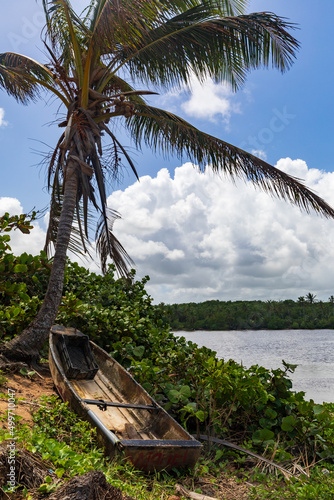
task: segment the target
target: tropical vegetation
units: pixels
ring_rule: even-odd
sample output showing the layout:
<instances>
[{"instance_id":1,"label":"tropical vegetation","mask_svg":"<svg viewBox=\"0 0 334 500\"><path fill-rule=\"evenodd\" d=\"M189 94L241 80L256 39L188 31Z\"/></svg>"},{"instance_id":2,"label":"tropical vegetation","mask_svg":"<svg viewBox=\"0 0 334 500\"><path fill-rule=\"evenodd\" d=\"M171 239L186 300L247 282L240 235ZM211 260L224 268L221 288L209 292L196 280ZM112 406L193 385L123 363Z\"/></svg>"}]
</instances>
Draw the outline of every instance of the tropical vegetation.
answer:
<instances>
[{"instance_id":1,"label":"tropical vegetation","mask_svg":"<svg viewBox=\"0 0 334 500\"><path fill-rule=\"evenodd\" d=\"M243 83L250 69L271 65L285 72L291 65L299 44L290 32L294 25L271 13L245 14L246 0L182 0L162 2L158 0L92 0L79 17L68 0L43 0L46 23L44 45L47 61L42 63L24 55L8 52L0 54L0 87L23 104L39 98L42 93L52 95L60 105L58 127L65 128L49 158L48 185L51 192L50 219L45 248L55 247L48 289L38 314L21 335L11 340L2 350L8 358L35 359L56 317L62 296L67 251L69 247L87 251L89 235L89 205L96 209L100 217L95 238L101 258L102 270L106 271L107 257L111 258L120 273L129 277L130 258L112 232L113 222L119 215L107 206L106 179L118 175L123 162L137 174L133 161L117 136L118 126L124 126L137 148L146 143L153 151L187 157L202 169L208 166L216 172L222 172L234 177L241 177L272 194L292 202L307 210L314 210L328 217L334 217L334 211L321 199L305 187L301 182L248 153L200 131L176 115L150 105L144 99L144 95L188 84L193 74L201 81L208 77L217 81L228 81L235 90Z\"/></svg>"},{"instance_id":2,"label":"tropical vegetation","mask_svg":"<svg viewBox=\"0 0 334 500\"><path fill-rule=\"evenodd\" d=\"M316 300L316 295L310 292L304 296L300 296L297 301L289 299L283 300L272 300L262 301L258 300L248 301L227 301L211 300L199 303L163 304L158 307L164 307L166 323L174 330L252 330L267 329L271 330L290 329L334 329L334 297L330 296L327 301Z\"/></svg>"}]
</instances>

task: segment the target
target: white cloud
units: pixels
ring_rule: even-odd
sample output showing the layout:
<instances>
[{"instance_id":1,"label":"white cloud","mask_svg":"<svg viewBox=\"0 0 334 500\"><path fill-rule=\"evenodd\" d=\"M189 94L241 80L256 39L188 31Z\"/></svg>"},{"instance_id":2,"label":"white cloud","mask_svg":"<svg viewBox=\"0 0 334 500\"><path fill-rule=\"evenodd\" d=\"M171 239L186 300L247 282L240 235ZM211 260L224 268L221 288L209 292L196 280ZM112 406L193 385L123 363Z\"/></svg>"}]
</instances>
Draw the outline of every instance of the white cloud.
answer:
<instances>
[{"instance_id":1,"label":"white cloud","mask_svg":"<svg viewBox=\"0 0 334 500\"><path fill-rule=\"evenodd\" d=\"M174 90L168 93L163 98L163 104L168 107L171 111L178 113L180 107L186 115L194 118L216 122L221 121L228 125L232 113L240 113L240 104L235 101L235 95L227 83L220 83L216 84L210 77L201 82L193 75L188 86L184 86L180 91Z\"/></svg>"},{"instance_id":2,"label":"white cloud","mask_svg":"<svg viewBox=\"0 0 334 500\"><path fill-rule=\"evenodd\" d=\"M34 227L29 234L23 234L19 229L13 230L9 233L11 239L10 244L12 251L16 256L26 252L33 255L37 255L43 249L45 241L45 232L39 225L38 221L34 221L33 224ZM0 197L0 216L7 212L11 215L19 215L24 212L20 203L16 198L4 197Z\"/></svg>"},{"instance_id":3,"label":"white cloud","mask_svg":"<svg viewBox=\"0 0 334 500\"><path fill-rule=\"evenodd\" d=\"M156 178L145 177L125 190L113 193L108 200L111 207L119 211L124 219L115 223L115 233L135 261L139 276L150 275L151 280L147 288L156 301L173 302L201 301L214 298L224 300L245 299L296 299L310 291L325 300L334 293L334 222L312 214L308 215L287 203L275 199L241 181L234 184L230 181L221 179L210 172L202 175L188 163L175 170L173 179L165 168L159 172ZM334 174L308 168L304 161L286 158L279 161L277 167L303 179L308 186L334 205Z\"/></svg>"},{"instance_id":4,"label":"white cloud","mask_svg":"<svg viewBox=\"0 0 334 500\"><path fill-rule=\"evenodd\" d=\"M239 105L233 103L233 93L230 87L226 84L215 84L211 78L209 78L202 83L198 79L194 77L191 83L191 93L190 98L181 105L186 114L194 118L207 119L211 121L216 121L218 116L228 124L232 112L240 112Z\"/></svg>"},{"instance_id":5,"label":"white cloud","mask_svg":"<svg viewBox=\"0 0 334 500\"><path fill-rule=\"evenodd\" d=\"M2 216L7 212L11 215L18 215L22 214L22 207L18 199L9 197L0 197L0 216Z\"/></svg>"},{"instance_id":6,"label":"white cloud","mask_svg":"<svg viewBox=\"0 0 334 500\"><path fill-rule=\"evenodd\" d=\"M260 158L265 161L267 160L267 153L263 150L260 149L260 150L253 149L251 152L251 153L259 158Z\"/></svg>"},{"instance_id":7,"label":"white cloud","mask_svg":"<svg viewBox=\"0 0 334 500\"><path fill-rule=\"evenodd\" d=\"M3 108L0 108L0 126L5 126L9 123L4 120L5 112Z\"/></svg>"}]
</instances>

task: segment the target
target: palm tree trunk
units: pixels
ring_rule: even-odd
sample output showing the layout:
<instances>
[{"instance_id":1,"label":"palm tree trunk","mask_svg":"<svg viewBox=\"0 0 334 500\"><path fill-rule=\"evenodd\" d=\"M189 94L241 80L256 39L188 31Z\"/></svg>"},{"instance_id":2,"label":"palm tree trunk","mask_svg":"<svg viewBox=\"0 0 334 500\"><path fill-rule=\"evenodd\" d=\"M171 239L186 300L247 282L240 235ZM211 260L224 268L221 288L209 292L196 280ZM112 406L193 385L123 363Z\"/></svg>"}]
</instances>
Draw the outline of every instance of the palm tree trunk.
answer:
<instances>
[{"instance_id":1,"label":"palm tree trunk","mask_svg":"<svg viewBox=\"0 0 334 500\"><path fill-rule=\"evenodd\" d=\"M63 204L60 218L57 238L54 258L49 282L46 294L40 310L35 318L25 330L18 336L13 339L4 346L1 351L6 358L29 362L38 359L38 354L48 336L51 327L54 323L62 297L66 261L66 257L72 226L76 201L78 180L75 166L71 161L66 170L66 181L64 184L64 193Z\"/></svg>"}]
</instances>

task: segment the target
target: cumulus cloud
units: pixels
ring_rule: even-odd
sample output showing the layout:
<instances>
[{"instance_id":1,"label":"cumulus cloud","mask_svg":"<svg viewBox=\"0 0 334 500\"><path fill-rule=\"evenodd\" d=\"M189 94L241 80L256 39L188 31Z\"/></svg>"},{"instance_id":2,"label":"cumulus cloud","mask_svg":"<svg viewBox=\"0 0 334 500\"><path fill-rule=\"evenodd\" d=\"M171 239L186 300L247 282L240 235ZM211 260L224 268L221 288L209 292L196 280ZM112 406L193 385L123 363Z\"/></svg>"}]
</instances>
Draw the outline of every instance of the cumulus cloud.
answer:
<instances>
[{"instance_id":1,"label":"cumulus cloud","mask_svg":"<svg viewBox=\"0 0 334 500\"><path fill-rule=\"evenodd\" d=\"M8 123L4 120L5 112L3 108L0 108L0 127L2 126L6 126Z\"/></svg>"},{"instance_id":2,"label":"cumulus cloud","mask_svg":"<svg viewBox=\"0 0 334 500\"><path fill-rule=\"evenodd\" d=\"M309 292L316 294L319 299L327 300L329 296L334 294L334 221L321 218L314 214L308 215L287 203L275 199L242 181L233 184L229 179L218 177L209 170L204 174L187 162L175 170L174 177L165 169L161 169L155 178L144 176L136 183L123 190L115 191L108 199L109 206L121 213L122 219L115 222L115 233L135 262L138 277L149 275L151 279L146 288L157 302L198 302L210 299L229 300L277 299L296 298ZM334 173L308 168L304 161L285 158L277 162L277 167L296 177L305 179L307 185L334 207ZM43 225L36 222L34 229L29 236L13 230L11 234L11 245L14 253L19 254L25 251L36 254L43 248L45 236ZM2 197L0 201L0 216L7 211L13 214L23 213L22 207L18 199ZM95 262L89 262L70 256L95 272L100 272L93 245L92 252Z\"/></svg>"},{"instance_id":3,"label":"cumulus cloud","mask_svg":"<svg viewBox=\"0 0 334 500\"><path fill-rule=\"evenodd\" d=\"M45 232L38 222L39 221L33 221L34 228L30 234L24 234L18 230L12 230L9 234L11 239L10 244L12 251L15 255L19 255L25 252L36 256L44 246L45 238ZM11 215L19 215L23 213L23 209L19 200L15 198L7 197L0 197L0 216L4 215L7 211Z\"/></svg>"},{"instance_id":4,"label":"cumulus cloud","mask_svg":"<svg viewBox=\"0 0 334 500\"><path fill-rule=\"evenodd\" d=\"M181 107L187 115L195 118L206 119L216 122L218 117L227 123L229 120L232 113L240 112L239 105L233 102L233 93L230 87L226 84L215 84L211 78L209 78L202 83L195 77L192 80L190 89L191 91L190 98L182 103Z\"/></svg>"},{"instance_id":5,"label":"cumulus cloud","mask_svg":"<svg viewBox=\"0 0 334 500\"><path fill-rule=\"evenodd\" d=\"M240 299L296 299L310 291L325 300L334 293L334 268L332 264L334 257L334 222L320 218L314 214L309 215L282 201L277 200L241 181L234 184L229 179L221 179L209 171L203 175L188 162L175 170L175 174L172 178L167 170L162 168L155 178L146 176L123 191L116 191L108 199L109 205L120 212L123 218L115 223L115 233L136 263L139 276L150 275L151 279L148 289L156 301L173 302L203 301L209 299L233 300ZM277 167L297 177L305 179L305 183L334 206L334 174L308 168L304 161L286 158L279 161Z\"/></svg>"},{"instance_id":6,"label":"cumulus cloud","mask_svg":"<svg viewBox=\"0 0 334 500\"><path fill-rule=\"evenodd\" d=\"M240 113L240 104L235 101L235 95L232 91L230 86L226 83L216 83L209 77L201 83L193 74L189 86L185 86L179 91L174 90L165 95L163 99L164 105L167 105L170 110L177 113L180 107L186 115L190 117L215 122L221 121L228 125L230 118L233 113ZM178 107L176 108L176 101Z\"/></svg>"}]
</instances>

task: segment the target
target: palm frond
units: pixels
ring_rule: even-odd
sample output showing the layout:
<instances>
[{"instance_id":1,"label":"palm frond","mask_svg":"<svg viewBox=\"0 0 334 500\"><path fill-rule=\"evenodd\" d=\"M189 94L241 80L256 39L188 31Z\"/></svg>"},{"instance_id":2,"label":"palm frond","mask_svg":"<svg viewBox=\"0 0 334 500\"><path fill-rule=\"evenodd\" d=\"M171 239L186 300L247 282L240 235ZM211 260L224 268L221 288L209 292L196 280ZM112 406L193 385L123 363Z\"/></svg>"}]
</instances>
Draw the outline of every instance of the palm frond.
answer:
<instances>
[{"instance_id":1,"label":"palm frond","mask_svg":"<svg viewBox=\"0 0 334 500\"><path fill-rule=\"evenodd\" d=\"M99 0L96 4L96 9L93 16L90 28L95 45L99 47L101 54L112 53L116 51L118 45L133 46L135 40L140 39L142 31L147 31L153 28L161 18L161 6L164 4L158 0L133 0L130 2L126 0Z\"/></svg>"},{"instance_id":2,"label":"palm frond","mask_svg":"<svg viewBox=\"0 0 334 500\"><path fill-rule=\"evenodd\" d=\"M120 215L115 211L107 207L105 214L102 214L97 227L96 236L97 250L101 260L102 272L105 274L107 270L107 260L109 256L114 263L117 270L120 275L129 278L130 276L129 267L133 267L133 262L124 248L113 233L113 225L115 221L120 218Z\"/></svg>"},{"instance_id":3,"label":"palm frond","mask_svg":"<svg viewBox=\"0 0 334 500\"><path fill-rule=\"evenodd\" d=\"M115 147L116 154L117 156L117 151L120 151L125 157L130 167L137 179L139 179L137 171L133 162L126 150L116 137L107 126L103 124L102 126L104 131L110 136L112 140Z\"/></svg>"},{"instance_id":4,"label":"palm frond","mask_svg":"<svg viewBox=\"0 0 334 500\"><path fill-rule=\"evenodd\" d=\"M84 24L74 11L69 0L43 0L44 8L47 21L46 30L46 35L49 39L53 50L58 53L64 67L68 72L71 67L74 68L81 82L83 77L82 56L82 51L87 49L82 42L87 34L87 29Z\"/></svg>"},{"instance_id":5,"label":"palm frond","mask_svg":"<svg viewBox=\"0 0 334 500\"><path fill-rule=\"evenodd\" d=\"M50 207L49 223L47 230L44 251L48 254L49 258L51 257L57 241L58 229L63 200L63 196L59 190L57 193L52 193ZM83 256L86 254L90 255L89 251L90 243L88 238L82 229L83 209L78 202L73 222L71 234L68 248L74 255ZM91 214L89 218L92 218Z\"/></svg>"},{"instance_id":6,"label":"palm frond","mask_svg":"<svg viewBox=\"0 0 334 500\"><path fill-rule=\"evenodd\" d=\"M113 52L117 44L125 45L127 41L129 46L133 46L134 42L140 38L143 32L148 31L159 26L167 20L175 16L197 7L205 3L210 5L211 12L221 16L233 16L243 14L247 4L247 0L207 0L203 2L199 0L176 0L170 1L148 0L144 1L140 0L134 0L130 2L123 0L99 0L90 4L95 7L91 16L90 30L102 53L106 53Z\"/></svg>"},{"instance_id":7,"label":"palm frond","mask_svg":"<svg viewBox=\"0 0 334 500\"><path fill-rule=\"evenodd\" d=\"M53 82L52 74L48 68L33 59L23 55L11 52L0 53L0 85L8 94L13 96L16 100L25 104L30 100L34 100L38 98L43 85L51 85Z\"/></svg>"},{"instance_id":8,"label":"palm frond","mask_svg":"<svg viewBox=\"0 0 334 500\"><path fill-rule=\"evenodd\" d=\"M109 96L116 97L117 93L128 94L136 92L137 96L133 100L140 102L144 104L146 102L139 96L151 93L149 94L155 93L146 91L139 92L132 87L128 82L112 72L108 71L107 72L96 87L98 91L103 90L104 94ZM106 82L106 84L103 83Z\"/></svg>"},{"instance_id":9,"label":"palm frond","mask_svg":"<svg viewBox=\"0 0 334 500\"><path fill-rule=\"evenodd\" d=\"M189 81L190 76L193 72L201 79L209 76L221 81L226 79L235 90L243 84L249 69L271 65L284 72L292 63L299 45L297 41L288 31L295 26L272 13L259 13L240 16L219 18L213 15L212 2L204 2L199 5L165 22L156 28L143 32L132 45L124 44L117 54L119 63L118 68L125 64L132 76L148 83L170 87Z\"/></svg>"},{"instance_id":10,"label":"palm frond","mask_svg":"<svg viewBox=\"0 0 334 500\"><path fill-rule=\"evenodd\" d=\"M137 114L127 120L127 126L138 147L143 142L154 150L162 152L166 156L174 154L181 158L186 158L197 164L203 169L207 167L212 168L214 172L226 174L232 178L240 178L250 182L272 195L292 203L308 212L313 210L327 217L334 217L334 210L323 200L309 189L298 179L291 176L249 153L210 135L200 131L178 116L160 109L142 105L136 105Z\"/></svg>"},{"instance_id":11,"label":"palm frond","mask_svg":"<svg viewBox=\"0 0 334 500\"><path fill-rule=\"evenodd\" d=\"M210 3L212 5L212 9L215 8L217 13L221 16L234 16L244 14L249 0L211 0ZM183 0L179 1L174 1L166 2L168 5L168 13L172 13L175 15L180 14L185 11L199 5L204 2L198 0ZM206 0L207 4L208 0ZM167 17L171 17L170 15Z\"/></svg>"}]
</instances>

